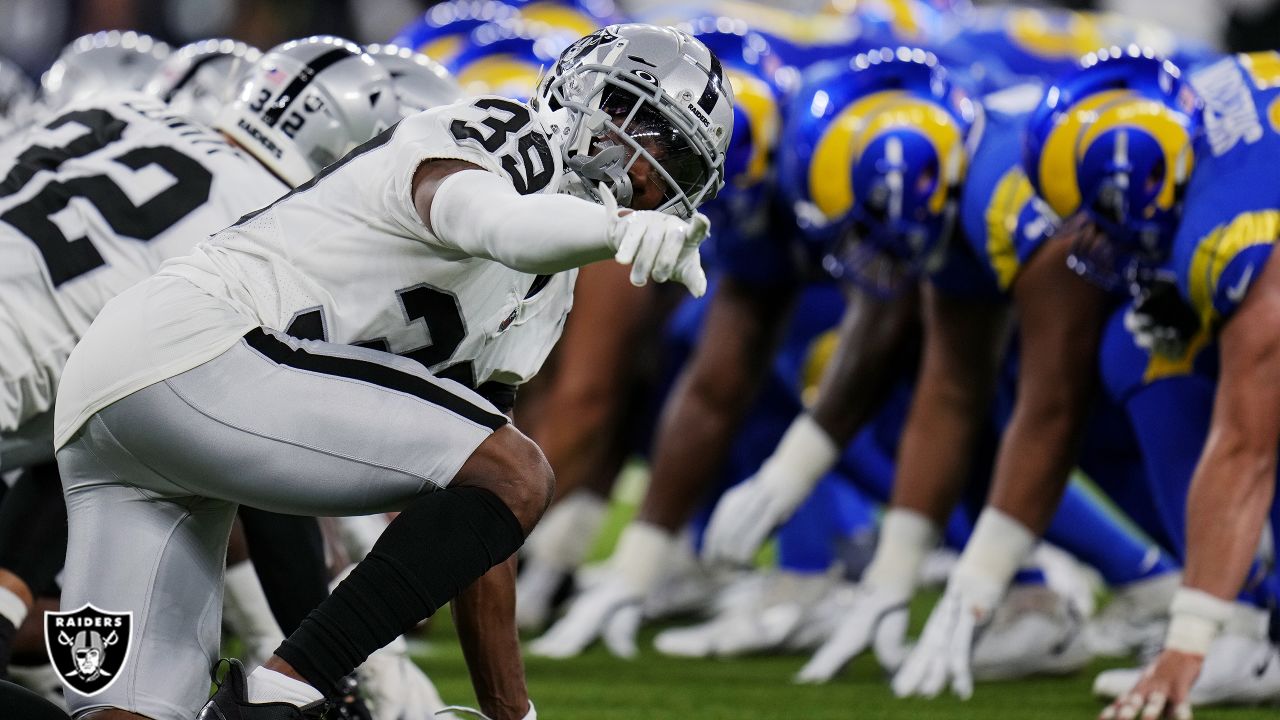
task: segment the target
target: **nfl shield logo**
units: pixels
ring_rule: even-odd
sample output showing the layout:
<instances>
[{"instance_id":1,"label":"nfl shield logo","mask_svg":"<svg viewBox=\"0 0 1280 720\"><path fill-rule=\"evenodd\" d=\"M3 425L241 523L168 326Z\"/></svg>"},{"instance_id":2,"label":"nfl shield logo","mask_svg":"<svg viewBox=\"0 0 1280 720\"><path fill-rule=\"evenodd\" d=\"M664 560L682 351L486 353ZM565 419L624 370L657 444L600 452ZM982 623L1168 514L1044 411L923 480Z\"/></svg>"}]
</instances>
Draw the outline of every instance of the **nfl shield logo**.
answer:
<instances>
[{"instance_id":1,"label":"nfl shield logo","mask_svg":"<svg viewBox=\"0 0 1280 720\"><path fill-rule=\"evenodd\" d=\"M70 689L84 696L92 696L104 691L115 681L129 654L133 612L105 612L89 603L76 610L67 612L46 612L44 618L46 647L51 664L57 671L62 681Z\"/></svg>"}]
</instances>

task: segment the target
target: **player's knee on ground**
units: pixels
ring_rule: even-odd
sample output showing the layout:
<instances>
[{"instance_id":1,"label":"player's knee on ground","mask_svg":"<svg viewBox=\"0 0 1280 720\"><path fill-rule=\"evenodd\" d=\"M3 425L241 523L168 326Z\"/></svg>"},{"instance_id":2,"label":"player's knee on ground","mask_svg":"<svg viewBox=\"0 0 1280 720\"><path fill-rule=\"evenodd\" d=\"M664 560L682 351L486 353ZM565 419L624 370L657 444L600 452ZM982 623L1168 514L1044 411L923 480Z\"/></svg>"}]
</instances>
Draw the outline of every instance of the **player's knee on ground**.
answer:
<instances>
[{"instance_id":1,"label":"player's knee on ground","mask_svg":"<svg viewBox=\"0 0 1280 720\"><path fill-rule=\"evenodd\" d=\"M526 436L511 426L506 426L493 433L470 457L455 477L452 485L482 488L491 492L503 502L517 519L526 535L533 529L554 496L555 481L553 472L540 448Z\"/></svg>"}]
</instances>

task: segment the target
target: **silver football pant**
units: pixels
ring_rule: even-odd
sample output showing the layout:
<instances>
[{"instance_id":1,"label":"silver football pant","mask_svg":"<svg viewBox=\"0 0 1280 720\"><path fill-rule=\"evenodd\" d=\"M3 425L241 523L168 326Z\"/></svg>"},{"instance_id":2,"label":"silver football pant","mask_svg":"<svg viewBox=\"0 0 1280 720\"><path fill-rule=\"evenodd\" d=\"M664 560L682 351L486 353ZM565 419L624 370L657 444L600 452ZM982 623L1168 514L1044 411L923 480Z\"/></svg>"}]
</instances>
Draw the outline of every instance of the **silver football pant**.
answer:
<instances>
[{"instance_id":1,"label":"silver football pant","mask_svg":"<svg viewBox=\"0 0 1280 720\"><path fill-rule=\"evenodd\" d=\"M90 602L101 610L133 612L133 630L124 667L112 685L91 698L68 692L68 703L75 714L102 707L118 707L159 720L190 720L208 697L210 667L217 658L226 541L238 503L280 513L326 516L362 515L399 509L419 495L447 485L472 452L506 419L489 403L462 385L434 377L417 362L373 350L290 338L256 329L220 356L193 369L140 390L95 414L57 455L68 507L69 543L61 607L72 610Z\"/></svg>"}]
</instances>

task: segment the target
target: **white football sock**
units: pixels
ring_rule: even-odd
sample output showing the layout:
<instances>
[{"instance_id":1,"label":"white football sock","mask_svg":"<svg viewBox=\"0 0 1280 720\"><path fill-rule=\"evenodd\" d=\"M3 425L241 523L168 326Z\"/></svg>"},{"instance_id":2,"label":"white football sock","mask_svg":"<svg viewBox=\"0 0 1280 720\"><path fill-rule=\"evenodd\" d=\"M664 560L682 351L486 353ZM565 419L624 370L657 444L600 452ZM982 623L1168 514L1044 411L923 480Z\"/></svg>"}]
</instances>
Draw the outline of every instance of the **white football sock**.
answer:
<instances>
[{"instance_id":1,"label":"white football sock","mask_svg":"<svg viewBox=\"0 0 1280 720\"><path fill-rule=\"evenodd\" d=\"M10 621L15 628L21 627L28 613L28 608L25 602L21 598L11 591L4 588L0 588L0 615Z\"/></svg>"},{"instance_id":2,"label":"white football sock","mask_svg":"<svg viewBox=\"0 0 1280 720\"><path fill-rule=\"evenodd\" d=\"M255 652L268 654L285 639L272 613L251 561L247 560L229 567L225 573L224 618L234 633L246 642L255 645Z\"/></svg>"},{"instance_id":3,"label":"white football sock","mask_svg":"<svg viewBox=\"0 0 1280 720\"><path fill-rule=\"evenodd\" d=\"M248 676L248 700L252 703L282 702L301 707L323 699L320 692L308 684L264 667L258 667Z\"/></svg>"}]
</instances>

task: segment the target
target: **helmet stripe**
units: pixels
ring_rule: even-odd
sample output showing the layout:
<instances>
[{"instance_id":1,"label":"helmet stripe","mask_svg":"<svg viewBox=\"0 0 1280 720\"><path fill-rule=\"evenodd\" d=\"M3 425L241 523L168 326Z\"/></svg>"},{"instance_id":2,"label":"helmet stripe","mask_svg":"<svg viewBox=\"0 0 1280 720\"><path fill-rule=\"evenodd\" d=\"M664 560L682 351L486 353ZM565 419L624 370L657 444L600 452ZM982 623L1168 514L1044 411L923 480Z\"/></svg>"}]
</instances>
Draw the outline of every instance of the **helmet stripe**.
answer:
<instances>
[{"instance_id":1,"label":"helmet stripe","mask_svg":"<svg viewBox=\"0 0 1280 720\"><path fill-rule=\"evenodd\" d=\"M263 122L269 127L274 127L279 121L284 112L319 73L343 59L355 56L359 54L346 48L336 48L322 54L303 68L267 108L262 115Z\"/></svg>"},{"instance_id":2,"label":"helmet stripe","mask_svg":"<svg viewBox=\"0 0 1280 720\"><path fill-rule=\"evenodd\" d=\"M723 79L723 70L718 57L713 52L710 53L711 71L708 75L707 83L697 104L706 113L711 113L719 97L723 95L722 83Z\"/></svg>"},{"instance_id":3,"label":"helmet stripe","mask_svg":"<svg viewBox=\"0 0 1280 720\"><path fill-rule=\"evenodd\" d=\"M219 53L211 53L196 59L177 82L165 93L161 99L166 103L170 103L178 92L190 82L201 68L210 62L230 56Z\"/></svg>"}]
</instances>

